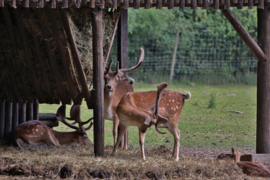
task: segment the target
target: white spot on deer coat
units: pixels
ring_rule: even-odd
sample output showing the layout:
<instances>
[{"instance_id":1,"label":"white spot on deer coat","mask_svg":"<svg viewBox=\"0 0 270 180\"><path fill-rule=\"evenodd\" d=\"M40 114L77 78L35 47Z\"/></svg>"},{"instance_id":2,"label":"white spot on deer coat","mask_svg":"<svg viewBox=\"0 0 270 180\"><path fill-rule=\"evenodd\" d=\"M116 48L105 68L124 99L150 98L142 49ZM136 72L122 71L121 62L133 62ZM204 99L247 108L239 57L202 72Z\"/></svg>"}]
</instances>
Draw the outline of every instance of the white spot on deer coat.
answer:
<instances>
[{"instance_id":1,"label":"white spot on deer coat","mask_svg":"<svg viewBox=\"0 0 270 180\"><path fill-rule=\"evenodd\" d=\"M36 133L37 132L40 130L36 129Z\"/></svg>"}]
</instances>

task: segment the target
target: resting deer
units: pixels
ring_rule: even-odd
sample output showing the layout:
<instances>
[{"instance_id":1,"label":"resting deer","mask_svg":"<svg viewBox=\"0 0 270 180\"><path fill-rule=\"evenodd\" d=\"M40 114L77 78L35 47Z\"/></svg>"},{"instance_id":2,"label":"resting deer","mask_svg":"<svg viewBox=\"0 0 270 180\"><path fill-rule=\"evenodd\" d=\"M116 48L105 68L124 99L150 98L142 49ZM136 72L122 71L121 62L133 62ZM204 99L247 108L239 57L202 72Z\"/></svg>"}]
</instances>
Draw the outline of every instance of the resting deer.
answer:
<instances>
[{"instance_id":1,"label":"resting deer","mask_svg":"<svg viewBox=\"0 0 270 180\"><path fill-rule=\"evenodd\" d=\"M168 122L168 119L159 115L159 103L161 95L161 92L166 88L168 84L166 83L161 83L158 87L158 92L157 90L155 101L156 99L156 103L151 106L148 110L145 110L138 107L139 104L143 102L139 101L138 101L137 97L142 93L138 92L130 92L125 95L121 100L118 106L117 110L116 119L119 124L120 129L118 135L117 141L114 147L112 155L114 156L115 155L120 142L128 126L138 126L139 132L140 141L142 158L145 159L144 146L145 133L147 129L148 128L154 124L164 123Z\"/></svg>"},{"instance_id":2,"label":"resting deer","mask_svg":"<svg viewBox=\"0 0 270 180\"><path fill-rule=\"evenodd\" d=\"M86 131L90 129L92 125L92 121L86 129L82 126L88 123L94 118L90 118L87 122L82 122L80 118L80 105L73 105L70 112L71 117L66 119L75 120L76 123L78 123L79 127L74 126L66 121L65 112L66 106L62 105L57 112L57 119L62 122L69 127L77 131L71 132L59 132L52 129L40 121L34 120L28 121L19 125L14 131L14 139L18 146L22 148L28 145L37 146L42 146L46 147L51 146L68 145L77 143L83 145L91 145L93 144L87 136Z\"/></svg>"},{"instance_id":3,"label":"resting deer","mask_svg":"<svg viewBox=\"0 0 270 180\"><path fill-rule=\"evenodd\" d=\"M132 83L133 85L134 81L134 80L128 77L125 73L130 72L135 70L141 65L144 58L144 49L140 47L140 55L136 64L132 67L131 68L119 69L119 65L117 62L117 66L116 71L111 71L110 68L111 70L112 61L110 62L108 67L106 67L104 74L105 83L104 90L104 118L108 120L112 120L113 122L113 131L114 145L116 142L116 136L117 132L118 124L115 123L116 115L116 110L121 99L126 93L135 91L133 89ZM125 143L125 149L127 149L127 140L126 138L124 145ZM129 81L130 79L132 82L131 84Z\"/></svg>"},{"instance_id":4,"label":"resting deer","mask_svg":"<svg viewBox=\"0 0 270 180\"><path fill-rule=\"evenodd\" d=\"M241 153L239 151L235 150L232 147L231 151L235 161L239 167L244 171L242 172L248 175L254 176L269 177L270 177L270 171L265 165L260 162L256 162L240 161L241 155Z\"/></svg>"},{"instance_id":5,"label":"resting deer","mask_svg":"<svg viewBox=\"0 0 270 180\"><path fill-rule=\"evenodd\" d=\"M178 161L179 159L179 151L180 141L179 143L180 135L180 131L178 128L178 119L183 108L185 100L186 100L190 99L191 95L188 91L186 95L176 92L167 90L163 90L166 95L166 96L161 98L159 106L159 114L168 120L167 122L160 122L155 124L156 129L159 133L164 134L167 132L162 132L158 129L160 128L166 128L171 132L174 137L174 143L173 156L174 160ZM155 104L156 97L157 95L157 91L151 91L147 92L141 92L133 93L132 95L134 104L138 109L149 110L153 104ZM117 110L117 114L121 112L122 110L121 111L122 100L119 105ZM115 121L117 126L117 124L121 120L120 116L118 121ZM165 126L160 126L158 125L162 124ZM128 113L132 113L134 112L130 112Z\"/></svg>"}]
</instances>

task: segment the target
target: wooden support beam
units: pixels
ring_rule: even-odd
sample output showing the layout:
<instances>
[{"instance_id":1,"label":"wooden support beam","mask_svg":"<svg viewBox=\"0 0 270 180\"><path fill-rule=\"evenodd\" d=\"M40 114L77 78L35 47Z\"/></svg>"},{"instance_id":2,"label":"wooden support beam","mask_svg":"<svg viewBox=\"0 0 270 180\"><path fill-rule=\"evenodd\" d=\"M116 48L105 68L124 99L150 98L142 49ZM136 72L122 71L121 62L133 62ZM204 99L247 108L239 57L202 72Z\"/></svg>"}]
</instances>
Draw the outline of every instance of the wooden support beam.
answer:
<instances>
[{"instance_id":1,"label":"wooden support beam","mask_svg":"<svg viewBox=\"0 0 270 180\"><path fill-rule=\"evenodd\" d=\"M122 68L128 68L128 10L122 9L121 8L121 13L118 25L118 44L117 42L118 48L118 55L119 67Z\"/></svg>"},{"instance_id":2,"label":"wooden support beam","mask_svg":"<svg viewBox=\"0 0 270 180\"><path fill-rule=\"evenodd\" d=\"M6 105L5 108L5 127L4 134L4 138L8 138L9 134L12 130L12 118L13 106L12 102L6 102L5 105Z\"/></svg>"},{"instance_id":3,"label":"wooden support beam","mask_svg":"<svg viewBox=\"0 0 270 180\"><path fill-rule=\"evenodd\" d=\"M246 30L241 23L232 12L231 10L221 10L222 12L240 36L246 44L251 50L259 61L266 61L266 58L264 53L261 48L260 48L256 42L250 35Z\"/></svg>"},{"instance_id":4,"label":"wooden support beam","mask_svg":"<svg viewBox=\"0 0 270 180\"><path fill-rule=\"evenodd\" d=\"M69 44L70 44L71 51L75 66L77 70L79 76L79 80L82 87L82 92L86 100L87 104L91 105L90 92L87 83L86 77L82 67L81 60L78 51L74 36L72 30L68 21L66 10L62 9L60 9L60 13L64 28L66 32Z\"/></svg>"},{"instance_id":5,"label":"wooden support beam","mask_svg":"<svg viewBox=\"0 0 270 180\"><path fill-rule=\"evenodd\" d=\"M0 139L2 140L4 138L5 124L5 102L0 101Z\"/></svg>"},{"instance_id":6,"label":"wooden support beam","mask_svg":"<svg viewBox=\"0 0 270 180\"><path fill-rule=\"evenodd\" d=\"M185 7L185 0L180 0L179 7L179 9L183 10Z\"/></svg>"},{"instance_id":7,"label":"wooden support beam","mask_svg":"<svg viewBox=\"0 0 270 180\"><path fill-rule=\"evenodd\" d=\"M258 23L258 43L260 47L265 54L265 61L258 61L257 74L257 128L256 153L270 153L270 102L269 104L270 96L270 8L265 6L265 9L257 9Z\"/></svg>"},{"instance_id":8,"label":"wooden support beam","mask_svg":"<svg viewBox=\"0 0 270 180\"><path fill-rule=\"evenodd\" d=\"M33 119L35 120L39 120L39 104L38 99L36 99L33 104Z\"/></svg>"},{"instance_id":9,"label":"wooden support beam","mask_svg":"<svg viewBox=\"0 0 270 180\"><path fill-rule=\"evenodd\" d=\"M128 68L128 10L121 9L121 13L118 26L118 49L118 54L119 68ZM128 134L128 130L125 134L125 136L124 140L127 142ZM124 141L121 142L121 147L124 148ZM125 144L127 145L129 144ZM127 76L127 73L126 74Z\"/></svg>"},{"instance_id":10,"label":"wooden support beam","mask_svg":"<svg viewBox=\"0 0 270 180\"><path fill-rule=\"evenodd\" d=\"M191 3L191 9L196 9L197 7L197 0L192 0Z\"/></svg>"},{"instance_id":11,"label":"wooden support beam","mask_svg":"<svg viewBox=\"0 0 270 180\"><path fill-rule=\"evenodd\" d=\"M26 122L26 103L22 103L20 104L19 113L19 124Z\"/></svg>"},{"instance_id":12,"label":"wooden support beam","mask_svg":"<svg viewBox=\"0 0 270 180\"><path fill-rule=\"evenodd\" d=\"M26 121L33 120L34 118L33 107L33 103L32 102L28 102L27 104L26 113Z\"/></svg>"},{"instance_id":13,"label":"wooden support beam","mask_svg":"<svg viewBox=\"0 0 270 180\"><path fill-rule=\"evenodd\" d=\"M92 30L94 35L95 33L95 36L93 36L93 77L94 97L93 95L94 101L94 150L95 156L103 156L104 154L104 91L103 76L104 72L103 61L103 36L102 15L102 11L100 8L96 7L93 12L92 25Z\"/></svg>"},{"instance_id":14,"label":"wooden support beam","mask_svg":"<svg viewBox=\"0 0 270 180\"><path fill-rule=\"evenodd\" d=\"M14 130L19 124L19 103L15 102L17 103L13 103L13 109L12 124L12 130Z\"/></svg>"}]
</instances>

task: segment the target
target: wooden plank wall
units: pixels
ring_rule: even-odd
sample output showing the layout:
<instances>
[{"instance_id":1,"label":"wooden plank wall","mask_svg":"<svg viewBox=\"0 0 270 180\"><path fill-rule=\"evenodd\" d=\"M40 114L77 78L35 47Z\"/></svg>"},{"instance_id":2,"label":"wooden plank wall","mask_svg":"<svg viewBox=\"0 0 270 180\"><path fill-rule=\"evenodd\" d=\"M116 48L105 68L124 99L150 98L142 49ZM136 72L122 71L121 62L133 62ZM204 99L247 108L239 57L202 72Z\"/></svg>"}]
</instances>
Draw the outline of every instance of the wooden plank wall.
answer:
<instances>
[{"instance_id":1,"label":"wooden plank wall","mask_svg":"<svg viewBox=\"0 0 270 180\"><path fill-rule=\"evenodd\" d=\"M0 140L6 139L13 130L20 124L30 120L37 120L39 119L39 115L38 109L39 111L39 105L38 101L26 103L9 102L1 101L0 99Z\"/></svg>"}]
</instances>

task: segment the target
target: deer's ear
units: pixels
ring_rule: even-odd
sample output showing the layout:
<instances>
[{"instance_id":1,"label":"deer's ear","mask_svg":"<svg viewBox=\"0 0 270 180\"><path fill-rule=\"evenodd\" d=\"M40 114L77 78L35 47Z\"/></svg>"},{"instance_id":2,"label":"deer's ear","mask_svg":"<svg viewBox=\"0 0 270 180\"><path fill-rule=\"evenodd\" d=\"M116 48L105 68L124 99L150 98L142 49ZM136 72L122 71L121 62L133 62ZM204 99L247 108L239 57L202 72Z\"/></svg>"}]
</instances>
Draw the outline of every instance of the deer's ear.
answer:
<instances>
[{"instance_id":1,"label":"deer's ear","mask_svg":"<svg viewBox=\"0 0 270 180\"><path fill-rule=\"evenodd\" d=\"M144 122L145 125L149 126L151 122L151 119L148 117L147 117Z\"/></svg>"},{"instance_id":2,"label":"deer's ear","mask_svg":"<svg viewBox=\"0 0 270 180\"><path fill-rule=\"evenodd\" d=\"M158 115L158 121L161 123L167 123L169 120L166 118L160 115Z\"/></svg>"},{"instance_id":3,"label":"deer's ear","mask_svg":"<svg viewBox=\"0 0 270 180\"><path fill-rule=\"evenodd\" d=\"M154 113L155 109L156 109L156 105L154 105L150 107L149 110L150 112Z\"/></svg>"}]
</instances>

